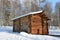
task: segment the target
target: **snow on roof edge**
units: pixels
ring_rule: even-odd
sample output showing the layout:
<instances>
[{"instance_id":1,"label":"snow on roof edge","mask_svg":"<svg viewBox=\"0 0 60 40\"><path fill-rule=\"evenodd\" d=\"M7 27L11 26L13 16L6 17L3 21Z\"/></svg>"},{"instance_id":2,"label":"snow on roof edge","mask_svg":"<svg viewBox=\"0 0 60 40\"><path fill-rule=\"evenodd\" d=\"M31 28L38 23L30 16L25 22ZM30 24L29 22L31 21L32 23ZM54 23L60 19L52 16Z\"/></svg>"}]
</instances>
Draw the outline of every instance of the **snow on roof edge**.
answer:
<instances>
[{"instance_id":1,"label":"snow on roof edge","mask_svg":"<svg viewBox=\"0 0 60 40\"><path fill-rule=\"evenodd\" d=\"M23 17L28 15L40 13L43 11L41 10L42 11L33 12L26 14L22 15L12 19L13 20Z\"/></svg>"}]
</instances>

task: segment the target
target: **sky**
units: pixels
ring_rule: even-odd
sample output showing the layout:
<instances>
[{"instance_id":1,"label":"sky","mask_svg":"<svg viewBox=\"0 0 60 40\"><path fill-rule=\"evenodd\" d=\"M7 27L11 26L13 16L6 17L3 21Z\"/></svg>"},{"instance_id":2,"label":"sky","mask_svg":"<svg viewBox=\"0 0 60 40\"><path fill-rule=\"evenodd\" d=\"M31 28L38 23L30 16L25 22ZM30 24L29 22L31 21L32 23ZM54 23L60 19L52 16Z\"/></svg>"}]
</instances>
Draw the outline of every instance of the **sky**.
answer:
<instances>
[{"instance_id":1,"label":"sky","mask_svg":"<svg viewBox=\"0 0 60 40\"><path fill-rule=\"evenodd\" d=\"M46 1L51 2L52 6L52 9L54 13L55 7L56 2L60 2L60 0L48 0Z\"/></svg>"}]
</instances>

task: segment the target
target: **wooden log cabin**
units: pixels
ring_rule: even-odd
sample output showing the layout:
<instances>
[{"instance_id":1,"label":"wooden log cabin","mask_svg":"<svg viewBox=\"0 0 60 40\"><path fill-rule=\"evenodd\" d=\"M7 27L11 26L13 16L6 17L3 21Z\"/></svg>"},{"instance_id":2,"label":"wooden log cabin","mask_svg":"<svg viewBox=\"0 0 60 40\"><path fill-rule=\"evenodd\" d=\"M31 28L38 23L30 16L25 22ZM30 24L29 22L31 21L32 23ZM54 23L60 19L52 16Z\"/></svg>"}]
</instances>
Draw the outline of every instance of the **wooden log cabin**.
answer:
<instances>
[{"instance_id":1,"label":"wooden log cabin","mask_svg":"<svg viewBox=\"0 0 60 40\"><path fill-rule=\"evenodd\" d=\"M26 14L20 16L12 19L13 21L13 31L16 32L22 32L22 31L33 34L38 34L47 35L48 33L48 24L47 20L48 22L48 17L46 16L44 11L36 11L38 12L33 12Z\"/></svg>"}]
</instances>

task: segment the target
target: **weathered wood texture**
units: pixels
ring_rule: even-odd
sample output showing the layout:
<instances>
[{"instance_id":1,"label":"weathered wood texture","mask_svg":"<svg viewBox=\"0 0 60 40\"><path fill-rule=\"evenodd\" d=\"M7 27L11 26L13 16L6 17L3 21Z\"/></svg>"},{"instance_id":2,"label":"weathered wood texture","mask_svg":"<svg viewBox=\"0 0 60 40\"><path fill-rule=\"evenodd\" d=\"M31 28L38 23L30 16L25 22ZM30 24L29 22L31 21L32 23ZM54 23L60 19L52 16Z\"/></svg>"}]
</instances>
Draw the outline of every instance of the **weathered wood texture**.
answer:
<instances>
[{"instance_id":1,"label":"weathered wood texture","mask_svg":"<svg viewBox=\"0 0 60 40\"><path fill-rule=\"evenodd\" d=\"M13 31L18 32L23 31L33 34L48 34L48 23L47 22L48 20L44 12L40 13L27 16L22 17L18 19L13 20Z\"/></svg>"},{"instance_id":2,"label":"weathered wood texture","mask_svg":"<svg viewBox=\"0 0 60 40\"><path fill-rule=\"evenodd\" d=\"M21 32L22 31L28 32L29 28L29 22L30 24L29 18L30 17L26 16L22 18L21 19L21 30L22 28Z\"/></svg>"},{"instance_id":3,"label":"weathered wood texture","mask_svg":"<svg viewBox=\"0 0 60 40\"><path fill-rule=\"evenodd\" d=\"M21 26L21 25L20 21L21 23L20 19L17 19L13 21L13 31L16 32L20 32L21 28L20 30Z\"/></svg>"},{"instance_id":4,"label":"weathered wood texture","mask_svg":"<svg viewBox=\"0 0 60 40\"><path fill-rule=\"evenodd\" d=\"M38 15L32 15L31 18L31 33L34 34L34 33L37 34L38 32L39 29L39 34L42 34L42 21L40 16Z\"/></svg>"}]
</instances>

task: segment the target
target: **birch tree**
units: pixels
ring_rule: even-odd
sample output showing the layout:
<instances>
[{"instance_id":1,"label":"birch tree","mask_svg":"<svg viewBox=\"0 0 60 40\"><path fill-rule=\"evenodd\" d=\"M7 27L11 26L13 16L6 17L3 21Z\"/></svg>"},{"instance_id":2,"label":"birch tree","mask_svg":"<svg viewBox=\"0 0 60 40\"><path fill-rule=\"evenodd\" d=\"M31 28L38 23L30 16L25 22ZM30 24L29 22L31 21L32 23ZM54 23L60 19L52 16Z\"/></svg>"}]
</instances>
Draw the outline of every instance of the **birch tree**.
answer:
<instances>
[{"instance_id":1,"label":"birch tree","mask_svg":"<svg viewBox=\"0 0 60 40\"><path fill-rule=\"evenodd\" d=\"M55 24L56 22L59 27L60 25L60 2L57 2L55 8L55 15L56 13L55 17L56 15L55 20Z\"/></svg>"}]
</instances>

